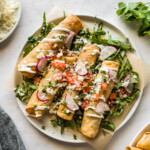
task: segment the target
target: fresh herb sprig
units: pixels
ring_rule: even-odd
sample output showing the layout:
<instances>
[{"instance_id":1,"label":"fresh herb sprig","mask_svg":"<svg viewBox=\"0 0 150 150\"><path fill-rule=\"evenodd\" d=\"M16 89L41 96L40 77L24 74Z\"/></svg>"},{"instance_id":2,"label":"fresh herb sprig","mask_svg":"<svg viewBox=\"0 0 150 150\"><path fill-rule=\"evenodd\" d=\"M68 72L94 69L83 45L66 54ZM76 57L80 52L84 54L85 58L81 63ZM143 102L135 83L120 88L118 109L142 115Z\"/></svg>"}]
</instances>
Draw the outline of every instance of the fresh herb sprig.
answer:
<instances>
[{"instance_id":1,"label":"fresh herb sprig","mask_svg":"<svg viewBox=\"0 0 150 150\"><path fill-rule=\"evenodd\" d=\"M33 80L34 79L30 79L24 78L22 85L17 85L14 91L16 93L16 97L20 99L21 101L25 101L25 100L30 98L33 93L38 87L38 85L34 85Z\"/></svg>"},{"instance_id":2,"label":"fresh herb sprig","mask_svg":"<svg viewBox=\"0 0 150 150\"><path fill-rule=\"evenodd\" d=\"M62 135L64 133L64 129L65 127L69 127L73 129L75 128L75 126L73 122L72 121L68 121L63 119L58 116L56 116L56 119L52 120L51 121L51 122L54 127L59 126L61 127L61 130L60 131Z\"/></svg>"},{"instance_id":3,"label":"fresh herb sprig","mask_svg":"<svg viewBox=\"0 0 150 150\"><path fill-rule=\"evenodd\" d=\"M128 3L128 6L126 3L120 2L118 5L119 8L118 8L117 12L116 12L118 16L122 16L126 21L131 22L137 22L141 25L140 26L138 30L138 35L140 36L149 35L150 37L150 3L134 2L136 3Z\"/></svg>"},{"instance_id":4,"label":"fresh herb sprig","mask_svg":"<svg viewBox=\"0 0 150 150\"><path fill-rule=\"evenodd\" d=\"M36 36L38 37L32 36L28 37L27 46L25 46L23 53L24 58L34 47L38 45L41 40L53 29L51 28L53 28L57 25L50 23L52 24L47 24L46 21L46 17L45 12L43 16L43 21L40 35Z\"/></svg>"}]
</instances>

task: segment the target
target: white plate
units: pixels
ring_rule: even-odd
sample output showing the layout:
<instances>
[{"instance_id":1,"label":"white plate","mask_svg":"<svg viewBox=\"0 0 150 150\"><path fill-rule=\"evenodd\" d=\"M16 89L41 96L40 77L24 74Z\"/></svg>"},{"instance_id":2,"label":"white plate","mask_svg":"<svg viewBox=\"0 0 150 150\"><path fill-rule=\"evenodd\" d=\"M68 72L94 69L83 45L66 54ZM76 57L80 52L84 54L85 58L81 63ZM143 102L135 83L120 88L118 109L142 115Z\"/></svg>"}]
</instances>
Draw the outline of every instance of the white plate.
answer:
<instances>
[{"instance_id":1,"label":"white plate","mask_svg":"<svg viewBox=\"0 0 150 150\"><path fill-rule=\"evenodd\" d=\"M44 116L42 120L35 120L37 119L27 117L25 111L25 105L19 100L18 99L18 103L20 107L24 114L31 124L43 133L55 139L66 142L75 143L84 143L80 139L76 140L73 139L73 135L69 133L66 130L65 132L62 136L60 133L59 130L60 128L58 127L54 128L50 122L50 118L49 120L48 116ZM113 38L122 38L124 39L128 37L119 29L110 23L102 19L97 18L97 21L103 23L103 27L105 31L109 31ZM138 98L130 111L124 120L121 124L117 129L118 130L129 120L137 108L138 104L139 104L142 93L142 90L141 92L138 97ZM95 21L95 17L82 15L77 15L82 21L90 27L91 27L94 25ZM138 55L139 57L139 54L134 45L130 39L130 44L133 46L136 51L135 50L135 55ZM51 22L58 23L64 18L59 18L57 19L51 21ZM47 126L46 127L46 130L42 130L41 127L43 125ZM18 73L16 74L16 78L17 78L22 75L20 74L22 73ZM39 33L40 29L39 29L33 34L36 35ZM22 55L22 53L20 53L20 58Z\"/></svg>"},{"instance_id":2,"label":"white plate","mask_svg":"<svg viewBox=\"0 0 150 150\"><path fill-rule=\"evenodd\" d=\"M150 132L150 123L148 123L145 127L140 130L138 134L137 134L133 140L130 145L134 147L136 147L137 142L140 140L145 132Z\"/></svg>"},{"instance_id":3,"label":"white plate","mask_svg":"<svg viewBox=\"0 0 150 150\"><path fill-rule=\"evenodd\" d=\"M16 12L16 23L12 28L7 34L5 38L1 40L0 39L0 43L1 43L9 37L13 32L16 28L19 22L21 14L21 1L19 0L14 0L18 3L19 7L18 5L18 10Z\"/></svg>"}]
</instances>

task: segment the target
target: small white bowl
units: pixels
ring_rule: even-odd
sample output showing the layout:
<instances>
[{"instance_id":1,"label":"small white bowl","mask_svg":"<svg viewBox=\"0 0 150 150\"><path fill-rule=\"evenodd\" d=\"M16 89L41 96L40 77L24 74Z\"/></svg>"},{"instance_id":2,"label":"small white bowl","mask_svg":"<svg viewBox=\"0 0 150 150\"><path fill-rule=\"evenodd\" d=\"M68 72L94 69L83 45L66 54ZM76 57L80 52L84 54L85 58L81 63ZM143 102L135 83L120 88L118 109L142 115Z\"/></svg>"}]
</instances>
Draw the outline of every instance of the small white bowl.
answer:
<instances>
[{"instance_id":1,"label":"small white bowl","mask_svg":"<svg viewBox=\"0 0 150 150\"><path fill-rule=\"evenodd\" d=\"M16 28L19 22L21 14L21 1L19 0L15 0L18 2L19 6L17 11L16 12L16 23L12 28L7 34L7 35L4 39L0 40L0 44L1 43L9 37L13 32Z\"/></svg>"},{"instance_id":2,"label":"small white bowl","mask_svg":"<svg viewBox=\"0 0 150 150\"><path fill-rule=\"evenodd\" d=\"M145 127L141 129L139 133L137 134L133 140L130 145L134 147L136 147L137 142L140 140L145 132L150 132L150 123L148 123Z\"/></svg>"}]
</instances>

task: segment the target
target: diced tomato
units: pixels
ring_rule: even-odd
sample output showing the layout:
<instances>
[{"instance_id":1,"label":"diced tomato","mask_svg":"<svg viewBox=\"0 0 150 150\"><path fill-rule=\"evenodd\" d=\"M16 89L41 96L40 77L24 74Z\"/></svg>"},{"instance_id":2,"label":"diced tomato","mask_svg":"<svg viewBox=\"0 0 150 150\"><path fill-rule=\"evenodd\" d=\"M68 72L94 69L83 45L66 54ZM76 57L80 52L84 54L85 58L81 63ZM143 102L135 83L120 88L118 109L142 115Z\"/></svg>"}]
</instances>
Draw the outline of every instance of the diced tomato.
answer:
<instances>
[{"instance_id":1,"label":"diced tomato","mask_svg":"<svg viewBox=\"0 0 150 150\"><path fill-rule=\"evenodd\" d=\"M52 57L51 55L51 59L52 61L56 59L57 57L57 55L55 53Z\"/></svg>"},{"instance_id":2,"label":"diced tomato","mask_svg":"<svg viewBox=\"0 0 150 150\"><path fill-rule=\"evenodd\" d=\"M75 80L72 76L72 74L68 69L66 72L66 80L71 84L75 84Z\"/></svg>"},{"instance_id":3,"label":"diced tomato","mask_svg":"<svg viewBox=\"0 0 150 150\"><path fill-rule=\"evenodd\" d=\"M110 99L116 99L117 98L116 93L111 93L110 95Z\"/></svg>"},{"instance_id":4,"label":"diced tomato","mask_svg":"<svg viewBox=\"0 0 150 150\"><path fill-rule=\"evenodd\" d=\"M66 64L59 62L53 61L52 64L52 66L58 69L62 69L66 67Z\"/></svg>"},{"instance_id":5,"label":"diced tomato","mask_svg":"<svg viewBox=\"0 0 150 150\"><path fill-rule=\"evenodd\" d=\"M35 86L36 85L40 83L40 77L35 77L33 82Z\"/></svg>"},{"instance_id":6,"label":"diced tomato","mask_svg":"<svg viewBox=\"0 0 150 150\"><path fill-rule=\"evenodd\" d=\"M75 83L75 79L71 77L67 78L67 80L69 83L74 85Z\"/></svg>"},{"instance_id":7,"label":"diced tomato","mask_svg":"<svg viewBox=\"0 0 150 150\"><path fill-rule=\"evenodd\" d=\"M89 106L89 101L90 100L86 99L82 102L81 107L83 110L87 107Z\"/></svg>"},{"instance_id":8,"label":"diced tomato","mask_svg":"<svg viewBox=\"0 0 150 150\"><path fill-rule=\"evenodd\" d=\"M90 91L91 89L91 88L86 81L85 83L84 81L82 88L83 86L83 91L86 93Z\"/></svg>"},{"instance_id":9,"label":"diced tomato","mask_svg":"<svg viewBox=\"0 0 150 150\"><path fill-rule=\"evenodd\" d=\"M107 89L107 83L103 82L102 81L101 87L102 85L102 91L106 91Z\"/></svg>"},{"instance_id":10,"label":"diced tomato","mask_svg":"<svg viewBox=\"0 0 150 150\"><path fill-rule=\"evenodd\" d=\"M57 81L61 81L62 79L62 71L58 70L57 69L56 75L56 79Z\"/></svg>"},{"instance_id":11,"label":"diced tomato","mask_svg":"<svg viewBox=\"0 0 150 150\"><path fill-rule=\"evenodd\" d=\"M50 46L52 49L56 49L57 47L56 43L55 45L54 42L48 42Z\"/></svg>"},{"instance_id":12,"label":"diced tomato","mask_svg":"<svg viewBox=\"0 0 150 150\"><path fill-rule=\"evenodd\" d=\"M100 96L100 94L95 94L94 99L94 100L98 100Z\"/></svg>"},{"instance_id":13,"label":"diced tomato","mask_svg":"<svg viewBox=\"0 0 150 150\"><path fill-rule=\"evenodd\" d=\"M72 73L68 70L67 69L66 74L67 79L68 77L72 77Z\"/></svg>"},{"instance_id":14,"label":"diced tomato","mask_svg":"<svg viewBox=\"0 0 150 150\"><path fill-rule=\"evenodd\" d=\"M82 90L82 87L79 83L76 87L78 91Z\"/></svg>"},{"instance_id":15,"label":"diced tomato","mask_svg":"<svg viewBox=\"0 0 150 150\"><path fill-rule=\"evenodd\" d=\"M92 82L93 80L94 73L93 75L92 73L90 74L89 74L88 78L89 76L88 82Z\"/></svg>"}]
</instances>

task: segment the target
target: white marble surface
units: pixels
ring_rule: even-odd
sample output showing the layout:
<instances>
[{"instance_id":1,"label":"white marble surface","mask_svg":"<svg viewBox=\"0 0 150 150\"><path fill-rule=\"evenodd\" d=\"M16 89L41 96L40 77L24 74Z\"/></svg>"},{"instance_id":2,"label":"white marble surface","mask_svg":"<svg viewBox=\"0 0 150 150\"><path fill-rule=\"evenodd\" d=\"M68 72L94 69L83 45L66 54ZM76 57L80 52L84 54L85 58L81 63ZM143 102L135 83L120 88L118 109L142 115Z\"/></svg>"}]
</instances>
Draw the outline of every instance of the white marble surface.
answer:
<instances>
[{"instance_id":1,"label":"white marble surface","mask_svg":"<svg viewBox=\"0 0 150 150\"><path fill-rule=\"evenodd\" d=\"M44 135L35 129L25 118L20 110L18 105L14 96L8 92L3 88L3 83L7 78L14 66L21 49L27 38L33 31L41 25L43 12L49 12L55 4L56 5L73 13L78 14L95 15L105 19L113 23L117 26L121 28L132 40L140 52L142 59L150 64L150 37L138 37L136 31L137 27L128 23L123 22L115 13L119 0L79 0L54 0L56 1L48 0L22 0L22 14L20 22L17 28L13 34L4 42L0 46L0 63L1 67L0 76L0 90L1 88L0 97L0 105L11 117L15 123L20 133L25 145L28 150L76 150L93 150L93 148L86 144L69 144L57 141ZM150 102L149 98L150 94L149 92L150 88L150 84L148 83L144 90L141 102L138 108L133 116L123 128L122 128L115 134L105 150L123 150L127 144L128 145L139 130L141 128L150 120ZM125 2L129 2L131 0L124 0ZM149 1L143 0L144 3Z\"/></svg>"}]
</instances>

